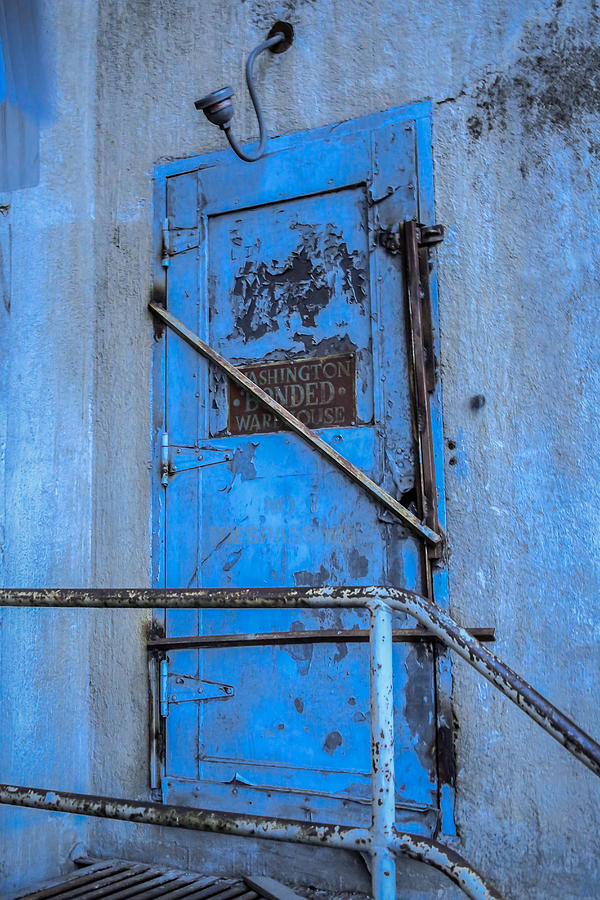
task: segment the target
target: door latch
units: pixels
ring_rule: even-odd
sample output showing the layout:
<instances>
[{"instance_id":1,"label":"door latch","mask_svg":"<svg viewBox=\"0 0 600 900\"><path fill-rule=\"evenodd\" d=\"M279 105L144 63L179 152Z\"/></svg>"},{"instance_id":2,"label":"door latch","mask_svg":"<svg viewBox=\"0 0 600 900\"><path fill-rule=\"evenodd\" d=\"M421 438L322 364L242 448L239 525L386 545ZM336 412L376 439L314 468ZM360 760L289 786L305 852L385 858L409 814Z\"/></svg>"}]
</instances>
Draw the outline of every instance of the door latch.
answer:
<instances>
[{"instance_id":1,"label":"door latch","mask_svg":"<svg viewBox=\"0 0 600 900\"><path fill-rule=\"evenodd\" d=\"M169 673L168 666L168 659L162 659L160 665L160 709L161 717L166 718L169 713L169 706L176 704L214 700L226 700L235 696L235 688L228 684L201 679L192 676Z\"/></svg>"},{"instance_id":2,"label":"door latch","mask_svg":"<svg viewBox=\"0 0 600 900\"><path fill-rule=\"evenodd\" d=\"M378 233L379 242L390 254L394 255L403 253L404 246L403 241L402 225L395 228L381 228ZM442 242L444 239L444 226L437 224L427 226L420 224L416 224L416 230L417 242L420 247L429 246Z\"/></svg>"},{"instance_id":3,"label":"door latch","mask_svg":"<svg viewBox=\"0 0 600 900\"><path fill-rule=\"evenodd\" d=\"M209 445L200 444L190 445L169 444L169 436L166 431L162 436L161 457L161 482L163 486L168 486L169 478L180 472L226 463L230 461L233 455L231 451L224 451Z\"/></svg>"}]
</instances>

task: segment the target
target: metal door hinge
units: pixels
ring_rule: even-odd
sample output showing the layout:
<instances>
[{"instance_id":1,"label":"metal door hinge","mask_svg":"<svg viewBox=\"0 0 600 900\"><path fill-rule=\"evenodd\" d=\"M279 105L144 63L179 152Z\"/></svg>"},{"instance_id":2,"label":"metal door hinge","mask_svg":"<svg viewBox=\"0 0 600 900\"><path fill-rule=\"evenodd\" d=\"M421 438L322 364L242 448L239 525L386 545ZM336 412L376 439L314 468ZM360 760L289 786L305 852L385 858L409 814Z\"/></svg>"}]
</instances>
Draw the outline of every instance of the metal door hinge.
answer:
<instances>
[{"instance_id":1,"label":"metal door hinge","mask_svg":"<svg viewBox=\"0 0 600 900\"><path fill-rule=\"evenodd\" d=\"M169 673L168 667L169 663L168 659L162 659L160 665L160 711L161 717L166 718L169 713L169 707L176 704L214 700L226 700L235 696L235 688L228 684L200 679L192 676Z\"/></svg>"},{"instance_id":2,"label":"metal door hinge","mask_svg":"<svg viewBox=\"0 0 600 900\"><path fill-rule=\"evenodd\" d=\"M180 472L222 464L230 461L233 455L231 451L225 451L204 444L186 445L169 444L169 436L167 432L162 435L161 454L161 482L164 486L168 486L169 478Z\"/></svg>"},{"instance_id":3,"label":"metal door hinge","mask_svg":"<svg viewBox=\"0 0 600 900\"><path fill-rule=\"evenodd\" d=\"M195 248L199 245L199 228L171 228L169 218L164 218L162 228L162 265L168 268L170 261L170 257L182 252Z\"/></svg>"}]
</instances>

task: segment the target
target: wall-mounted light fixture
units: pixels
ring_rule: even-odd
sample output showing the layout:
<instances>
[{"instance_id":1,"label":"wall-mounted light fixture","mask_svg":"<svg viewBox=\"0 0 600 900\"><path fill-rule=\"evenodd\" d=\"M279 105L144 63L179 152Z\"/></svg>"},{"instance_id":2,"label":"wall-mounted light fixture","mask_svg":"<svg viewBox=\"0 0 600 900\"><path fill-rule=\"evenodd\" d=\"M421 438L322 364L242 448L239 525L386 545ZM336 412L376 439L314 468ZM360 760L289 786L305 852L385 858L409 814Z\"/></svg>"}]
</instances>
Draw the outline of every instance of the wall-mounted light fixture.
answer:
<instances>
[{"instance_id":1,"label":"wall-mounted light fixture","mask_svg":"<svg viewBox=\"0 0 600 900\"><path fill-rule=\"evenodd\" d=\"M294 30L292 24L277 21L270 30L266 40L257 46L249 55L246 66L246 77L248 88L255 110L259 126L260 141L257 150L253 153L248 153L243 150L231 132L231 122L234 112L232 98L234 93L232 87L225 87L210 94L195 102L196 109L203 110L209 121L218 126L223 130L232 148L241 160L251 162L259 160L265 154L267 143L267 135L262 110L256 92L253 79L253 65L256 58L267 49L274 53L282 53L290 47L294 38Z\"/></svg>"}]
</instances>

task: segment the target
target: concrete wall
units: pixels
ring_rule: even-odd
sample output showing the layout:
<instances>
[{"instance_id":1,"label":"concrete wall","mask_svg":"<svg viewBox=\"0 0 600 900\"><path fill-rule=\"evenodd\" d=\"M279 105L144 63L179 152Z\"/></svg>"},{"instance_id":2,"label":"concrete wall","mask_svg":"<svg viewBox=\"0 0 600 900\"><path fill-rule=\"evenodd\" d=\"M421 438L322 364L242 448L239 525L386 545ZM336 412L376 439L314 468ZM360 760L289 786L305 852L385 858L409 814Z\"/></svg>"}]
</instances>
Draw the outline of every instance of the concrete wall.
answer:
<instances>
[{"instance_id":1,"label":"concrete wall","mask_svg":"<svg viewBox=\"0 0 600 900\"><path fill-rule=\"evenodd\" d=\"M0 195L0 232L2 299L0 303L0 541L1 577L3 585L86 585L94 577L91 562L93 512L95 276L94 254L96 10L93 4L69 4L70 28L65 28L66 3L42 6L41 29L50 48L47 77L54 86L53 102L40 133L40 185ZM90 653L95 614L68 610L4 610L0 615L0 749L2 780L22 784L70 785L74 790L85 790L91 773L90 744ZM5 808L0 809L0 895L66 864L68 853L83 831L85 821Z\"/></svg>"},{"instance_id":2,"label":"concrete wall","mask_svg":"<svg viewBox=\"0 0 600 900\"><path fill-rule=\"evenodd\" d=\"M6 439L4 489L4 584L149 584L149 460L151 327L146 309L150 289L152 172L157 161L221 148L223 137L193 110L193 99L228 82L237 92L236 132L245 141L256 129L243 84L243 61L277 17L291 21L298 32L294 48L273 66L258 64L259 82L272 135L288 133L427 98L433 100L437 219L449 229L439 259L452 613L466 625L495 625L498 653L596 736L598 537L598 343L595 335L598 259L597 227L599 26L595 2L413 2L343 0L45 0L45 23L52 46L57 88L54 120L41 130L41 185L5 196L11 211L0 219L0 233L12 235L11 311L0 309L3 332L2 395ZM146 677L143 647L144 613L14 613L1 614L3 768L6 779L146 797ZM598 895L598 785L592 776L458 661L454 664L458 764L457 847L511 898L591 898ZM269 846L258 861L252 843L176 835L143 828L1 810L4 894L64 865L68 842L81 838L91 851L225 868L234 866L325 878L335 887L367 886L362 863L348 858L336 869L333 855ZM402 897L455 896L451 888L408 868ZM481 393L486 405L474 410L470 399Z\"/></svg>"}]
</instances>

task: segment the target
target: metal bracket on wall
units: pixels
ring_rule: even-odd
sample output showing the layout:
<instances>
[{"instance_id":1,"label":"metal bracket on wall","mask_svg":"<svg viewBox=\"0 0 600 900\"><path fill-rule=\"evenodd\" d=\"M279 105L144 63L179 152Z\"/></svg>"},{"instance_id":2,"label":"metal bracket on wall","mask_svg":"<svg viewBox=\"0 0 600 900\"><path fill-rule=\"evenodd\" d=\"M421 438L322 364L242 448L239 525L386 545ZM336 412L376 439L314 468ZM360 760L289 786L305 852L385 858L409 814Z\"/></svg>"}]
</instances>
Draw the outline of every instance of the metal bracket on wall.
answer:
<instances>
[{"instance_id":1,"label":"metal bracket on wall","mask_svg":"<svg viewBox=\"0 0 600 900\"><path fill-rule=\"evenodd\" d=\"M169 713L169 706L175 704L204 701L217 699L222 700L229 699L235 696L235 690L233 686L223 683L209 681L189 676L168 672L169 660L165 657L160 664L160 711L163 718L167 717Z\"/></svg>"},{"instance_id":2,"label":"metal bracket on wall","mask_svg":"<svg viewBox=\"0 0 600 900\"><path fill-rule=\"evenodd\" d=\"M169 650L269 646L286 646L304 644L334 643L338 641L344 643L366 643L370 637L367 629L352 628L354 629L326 629L295 631L223 634L207 634L171 637L154 636L149 639L147 645L149 652L153 653ZM416 642L433 642L437 640L435 635L421 627L393 628L392 639L393 643ZM491 627L467 628L468 633L482 642L495 642L495 629Z\"/></svg>"},{"instance_id":3,"label":"metal bracket on wall","mask_svg":"<svg viewBox=\"0 0 600 900\"><path fill-rule=\"evenodd\" d=\"M215 448L208 445L178 445L169 443L169 435L165 432L162 437L161 470L161 482L163 486L168 486L169 478L178 473L195 469L203 468L228 462L232 459L232 453ZM170 450L176 451L173 455ZM176 456L174 461L172 455Z\"/></svg>"}]
</instances>

